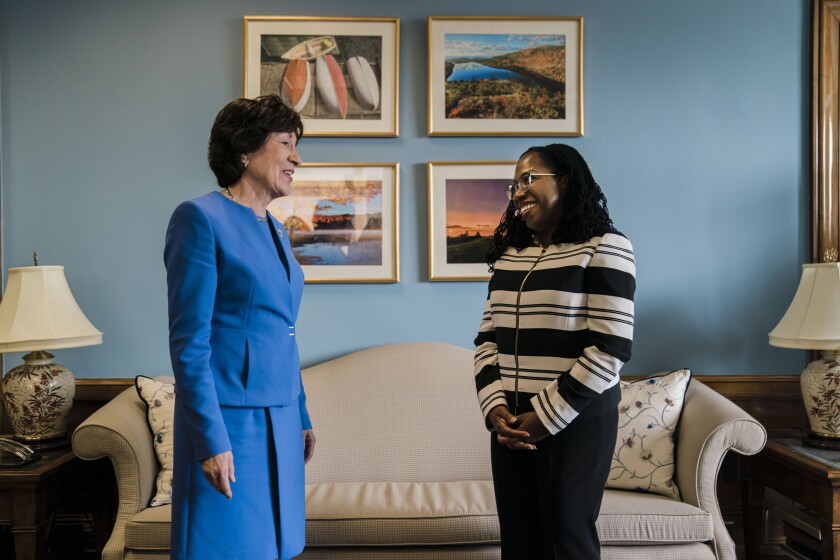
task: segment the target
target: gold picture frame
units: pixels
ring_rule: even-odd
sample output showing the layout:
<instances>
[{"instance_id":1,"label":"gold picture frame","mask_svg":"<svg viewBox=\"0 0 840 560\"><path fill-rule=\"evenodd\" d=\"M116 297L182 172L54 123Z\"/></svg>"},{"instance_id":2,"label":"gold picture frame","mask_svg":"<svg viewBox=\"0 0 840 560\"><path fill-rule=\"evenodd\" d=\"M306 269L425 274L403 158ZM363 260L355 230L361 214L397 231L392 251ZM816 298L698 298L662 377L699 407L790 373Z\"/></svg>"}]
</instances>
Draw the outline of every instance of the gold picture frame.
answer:
<instances>
[{"instance_id":1,"label":"gold picture frame","mask_svg":"<svg viewBox=\"0 0 840 560\"><path fill-rule=\"evenodd\" d=\"M583 17L517 17L429 16L428 21L428 135L433 136L583 136Z\"/></svg>"},{"instance_id":2,"label":"gold picture frame","mask_svg":"<svg viewBox=\"0 0 840 560\"><path fill-rule=\"evenodd\" d=\"M306 136L339 137L397 137L399 129L399 18L312 17L294 16L244 16L244 96L250 98L270 93L280 94L302 115Z\"/></svg>"},{"instance_id":3,"label":"gold picture frame","mask_svg":"<svg viewBox=\"0 0 840 560\"><path fill-rule=\"evenodd\" d=\"M840 0L814 0L812 15L812 39L811 60L812 68L811 101L812 105L811 142L811 263L837 262L840 248L840 168L840 159L837 154L837 147L840 142L840 45Z\"/></svg>"},{"instance_id":4,"label":"gold picture frame","mask_svg":"<svg viewBox=\"0 0 840 560\"><path fill-rule=\"evenodd\" d=\"M485 259L493 233L509 203L503 187L511 182L517 161L467 161L431 162L427 164L428 169L429 241L429 280L434 281L487 281L491 277Z\"/></svg>"},{"instance_id":5,"label":"gold picture frame","mask_svg":"<svg viewBox=\"0 0 840 560\"><path fill-rule=\"evenodd\" d=\"M395 283L399 281L399 163L305 163L296 168L291 195L273 200L267 208L286 228L295 257L302 266L306 283Z\"/></svg>"}]
</instances>

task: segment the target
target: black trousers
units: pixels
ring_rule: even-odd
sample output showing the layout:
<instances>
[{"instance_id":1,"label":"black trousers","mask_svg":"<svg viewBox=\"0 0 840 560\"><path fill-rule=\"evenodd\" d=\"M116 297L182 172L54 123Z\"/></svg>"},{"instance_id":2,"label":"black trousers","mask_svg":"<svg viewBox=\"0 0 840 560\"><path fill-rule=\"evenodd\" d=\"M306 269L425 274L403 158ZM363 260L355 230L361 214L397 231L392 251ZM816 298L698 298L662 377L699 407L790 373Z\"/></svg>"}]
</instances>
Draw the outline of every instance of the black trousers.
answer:
<instances>
[{"instance_id":1,"label":"black trousers","mask_svg":"<svg viewBox=\"0 0 840 560\"><path fill-rule=\"evenodd\" d=\"M618 419L617 410L598 417L576 419L562 431L536 444L537 451L511 450L497 442L496 433L492 433L491 456L495 494L500 523L502 560L596 560L600 558L600 544L595 525L599 512L616 440Z\"/></svg>"}]
</instances>

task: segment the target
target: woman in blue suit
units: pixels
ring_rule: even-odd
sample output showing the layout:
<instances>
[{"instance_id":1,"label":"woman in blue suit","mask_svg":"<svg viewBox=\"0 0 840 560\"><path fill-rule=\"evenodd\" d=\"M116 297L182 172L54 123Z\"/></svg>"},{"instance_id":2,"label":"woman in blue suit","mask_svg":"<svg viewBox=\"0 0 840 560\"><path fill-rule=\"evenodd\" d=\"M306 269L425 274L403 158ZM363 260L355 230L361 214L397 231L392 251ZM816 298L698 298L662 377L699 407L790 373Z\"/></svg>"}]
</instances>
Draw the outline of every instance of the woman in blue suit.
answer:
<instances>
[{"instance_id":1,"label":"woman in blue suit","mask_svg":"<svg viewBox=\"0 0 840 560\"><path fill-rule=\"evenodd\" d=\"M303 274L293 255L285 228L266 211L271 200L291 194L293 172L301 162L296 146L304 130L299 115L276 95L232 101L218 113L211 132L207 157L221 189L183 203L174 210L167 232L164 256L168 285L171 360L176 379L176 396L171 551L172 559L288 559L302 552L305 542L304 491L304 465L312 457L315 442L301 382L295 327L303 286Z\"/></svg>"}]
</instances>

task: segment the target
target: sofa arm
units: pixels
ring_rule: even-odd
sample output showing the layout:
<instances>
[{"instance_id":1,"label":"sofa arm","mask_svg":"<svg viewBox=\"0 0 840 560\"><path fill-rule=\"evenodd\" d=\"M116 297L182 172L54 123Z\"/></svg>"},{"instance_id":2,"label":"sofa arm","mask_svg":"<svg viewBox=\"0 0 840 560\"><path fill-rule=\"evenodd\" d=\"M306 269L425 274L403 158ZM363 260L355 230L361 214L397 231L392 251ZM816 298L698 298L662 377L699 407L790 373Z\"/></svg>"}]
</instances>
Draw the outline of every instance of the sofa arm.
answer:
<instances>
[{"instance_id":1,"label":"sofa arm","mask_svg":"<svg viewBox=\"0 0 840 560\"><path fill-rule=\"evenodd\" d=\"M717 497L717 477L724 457L728 451L732 450L743 455L753 455L763 448L767 440L766 430L761 424L730 400L695 379L690 383L678 429L676 449L676 481L680 489L683 500L711 514L714 526L715 550L717 559L735 560L735 545L725 527Z\"/></svg>"},{"instance_id":2,"label":"sofa arm","mask_svg":"<svg viewBox=\"0 0 840 560\"><path fill-rule=\"evenodd\" d=\"M123 560L125 553L125 528L128 519L141 510L146 508L151 497L159 466L154 452L151 432L146 420L146 409L133 386L121 393L81 423L72 436L72 446L76 455L85 460L95 460L107 456L112 463L118 487L119 503L113 531L103 551L102 560Z\"/></svg>"}]
</instances>

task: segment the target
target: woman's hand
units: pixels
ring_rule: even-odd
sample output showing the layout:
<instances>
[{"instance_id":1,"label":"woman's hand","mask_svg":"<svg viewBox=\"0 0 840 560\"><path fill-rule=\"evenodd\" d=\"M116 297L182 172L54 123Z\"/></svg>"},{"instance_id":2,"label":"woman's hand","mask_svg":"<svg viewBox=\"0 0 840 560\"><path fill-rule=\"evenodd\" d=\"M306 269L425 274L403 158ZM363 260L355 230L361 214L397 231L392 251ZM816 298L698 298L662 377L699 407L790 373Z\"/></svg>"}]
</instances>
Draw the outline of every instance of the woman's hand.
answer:
<instances>
[{"instance_id":1,"label":"woman's hand","mask_svg":"<svg viewBox=\"0 0 840 560\"><path fill-rule=\"evenodd\" d=\"M209 483L218 491L229 499L233 498L230 484L232 482L236 482L234 471L234 464L232 451L227 451L202 461L201 466L202 471Z\"/></svg>"},{"instance_id":2,"label":"woman's hand","mask_svg":"<svg viewBox=\"0 0 840 560\"><path fill-rule=\"evenodd\" d=\"M314 451L316 440L313 429L307 429L303 431L304 457L304 463L307 464L314 455Z\"/></svg>"},{"instance_id":3,"label":"woman's hand","mask_svg":"<svg viewBox=\"0 0 840 560\"><path fill-rule=\"evenodd\" d=\"M515 428L521 428L521 419L512 415L507 407L503 405L498 405L491 410L487 417L489 422L492 424L497 433L497 440L502 444L514 450L536 450L535 446L529 443L530 434L524 430Z\"/></svg>"},{"instance_id":4,"label":"woman's hand","mask_svg":"<svg viewBox=\"0 0 840 560\"><path fill-rule=\"evenodd\" d=\"M520 415L517 419L518 423L517 427L530 435L524 440L531 443L537 443L549 435L548 429L544 425L535 412L527 412ZM515 447L511 447L509 438L500 435L498 439L500 443L512 448L516 449ZM535 445L530 448L536 449Z\"/></svg>"}]
</instances>

